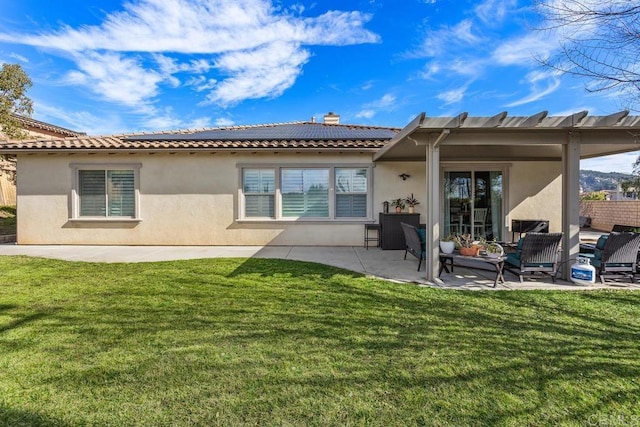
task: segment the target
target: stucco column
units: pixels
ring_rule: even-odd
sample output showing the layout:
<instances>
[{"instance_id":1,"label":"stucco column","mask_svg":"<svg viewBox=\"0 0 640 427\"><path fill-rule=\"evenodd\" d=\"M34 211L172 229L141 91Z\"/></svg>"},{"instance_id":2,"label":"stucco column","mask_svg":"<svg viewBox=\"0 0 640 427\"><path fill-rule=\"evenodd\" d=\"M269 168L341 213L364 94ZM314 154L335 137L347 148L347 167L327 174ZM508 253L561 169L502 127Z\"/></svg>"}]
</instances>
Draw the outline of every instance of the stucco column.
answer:
<instances>
[{"instance_id":1,"label":"stucco column","mask_svg":"<svg viewBox=\"0 0 640 427\"><path fill-rule=\"evenodd\" d=\"M425 201L427 201L426 218L426 258L425 262L426 278L429 282L437 278L439 257L440 206L440 158L438 141L430 141L426 146L426 187Z\"/></svg>"},{"instance_id":2,"label":"stucco column","mask_svg":"<svg viewBox=\"0 0 640 427\"><path fill-rule=\"evenodd\" d=\"M562 247L562 260L563 264L562 275L563 279L570 280L569 270L571 265L579 252L579 216L580 208L579 197L580 185L579 181L580 173L580 148L581 138L578 132L572 131L569 135L567 144L563 145L562 164L563 164L562 183L562 228L564 233Z\"/></svg>"}]
</instances>

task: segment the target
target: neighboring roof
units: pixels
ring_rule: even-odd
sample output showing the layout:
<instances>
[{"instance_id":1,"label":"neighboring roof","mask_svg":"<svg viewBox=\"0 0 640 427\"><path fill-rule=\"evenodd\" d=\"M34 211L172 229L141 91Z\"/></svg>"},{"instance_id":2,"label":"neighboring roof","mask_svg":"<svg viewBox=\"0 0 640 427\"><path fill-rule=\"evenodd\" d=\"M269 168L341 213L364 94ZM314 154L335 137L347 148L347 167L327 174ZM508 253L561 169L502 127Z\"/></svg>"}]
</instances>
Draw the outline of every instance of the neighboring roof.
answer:
<instances>
[{"instance_id":1,"label":"neighboring roof","mask_svg":"<svg viewBox=\"0 0 640 427\"><path fill-rule=\"evenodd\" d=\"M453 117L428 117L423 112L404 128L387 144L374 155L374 160L422 160L426 158L425 145L430 141L440 147L440 159L444 161L496 161L519 160L559 160L562 155L562 146L568 143L571 135L579 136L581 158L587 158L640 150L640 116L630 116L627 110L604 116L589 116L587 111L582 111L572 115L560 116L551 116L545 111L529 116L508 116L506 111L490 117L470 116L465 112Z\"/></svg>"},{"instance_id":2,"label":"neighboring roof","mask_svg":"<svg viewBox=\"0 0 640 427\"><path fill-rule=\"evenodd\" d=\"M82 132L75 131L65 128L40 121L34 119L29 117L14 114L13 116L22 123L23 126L33 128L39 129L53 133L58 134L57 136L64 137L72 137L86 135L86 133Z\"/></svg>"},{"instance_id":3,"label":"neighboring roof","mask_svg":"<svg viewBox=\"0 0 640 427\"><path fill-rule=\"evenodd\" d=\"M2 145L2 151L8 152L31 151L65 151L90 150L94 151L119 150L127 151L138 150L229 150L248 149L255 150L294 149L316 149L339 150L348 149L377 150L389 141L400 129L394 128L352 125L327 124L308 122L294 122L290 123L244 126L223 127L204 129L169 131L150 134L131 134L110 136L80 137L57 139L43 139L11 141Z\"/></svg>"}]
</instances>

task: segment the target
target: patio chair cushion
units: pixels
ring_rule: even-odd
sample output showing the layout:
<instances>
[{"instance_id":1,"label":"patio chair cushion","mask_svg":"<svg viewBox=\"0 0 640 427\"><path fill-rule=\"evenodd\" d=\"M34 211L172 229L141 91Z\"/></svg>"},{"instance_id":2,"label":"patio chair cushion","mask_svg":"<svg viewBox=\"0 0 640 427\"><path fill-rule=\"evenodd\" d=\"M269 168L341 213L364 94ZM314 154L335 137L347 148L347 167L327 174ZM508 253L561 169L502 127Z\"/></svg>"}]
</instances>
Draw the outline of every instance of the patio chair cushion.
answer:
<instances>
[{"instance_id":1,"label":"patio chair cushion","mask_svg":"<svg viewBox=\"0 0 640 427\"><path fill-rule=\"evenodd\" d=\"M592 254L593 253L580 253L579 256L585 258L589 259L591 265L598 268L602 266L602 250L596 250L596 252ZM631 263L606 263L610 267L622 267L631 266Z\"/></svg>"},{"instance_id":2,"label":"patio chair cushion","mask_svg":"<svg viewBox=\"0 0 640 427\"><path fill-rule=\"evenodd\" d=\"M517 252L507 254L505 262L510 264L516 267L520 268L521 261L520 256L522 248L524 241L524 236L518 240L516 248L517 248ZM524 266L527 267L552 267L554 263L525 263Z\"/></svg>"},{"instance_id":3,"label":"patio chair cushion","mask_svg":"<svg viewBox=\"0 0 640 427\"><path fill-rule=\"evenodd\" d=\"M424 245L426 241L426 229L422 228L418 228L417 231L420 238L421 243Z\"/></svg>"},{"instance_id":4,"label":"patio chair cushion","mask_svg":"<svg viewBox=\"0 0 640 427\"><path fill-rule=\"evenodd\" d=\"M604 249L606 242L609 236L608 234L606 235L604 235L600 236L596 244L596 249L600 249L600 250Z\"/></svg>"},{"instance_id":5,"label":"patio chair cushion","mask_svg":"<svg viewBox=\"0 0 640 427\"><path fill-rule=\"evenodd\" d=\"M600 236L596 244L594 253L580 253L579 255L585 258L589 258L591 265L598 268L602 267L602 258L603 250L609 237L609 234ZM607 266L612 267L628 267L632 266L632 263L607 263Z\"/></svg>"},{"instance_id":6,"label":"patio chair cushion","mask_svg":"<svg viewBox=\"0 0 640 427\"><path fill-rule=\"evenodd\" d=\"M516 247L517 252L508 253L506 257L505 262L506 262L515 266L518 267L520 266L520 255L522 248L523 243L525 239L521 237L518 241Z\"/></svg>"},{"instance_id":7,"label":"patio chair cushion","mask_svg":"<svg viewBox=\"0 0 640 427\"><path fill-rule=\"evenodd\" d=\"M505 261L506 262L516 267L520 268L521 259L520 258L520 251L515 253L511 253L507 254ZM553 267L553 263L525 263L523 267L543 267L548 268Z\"/></svg>"}]
</instances>

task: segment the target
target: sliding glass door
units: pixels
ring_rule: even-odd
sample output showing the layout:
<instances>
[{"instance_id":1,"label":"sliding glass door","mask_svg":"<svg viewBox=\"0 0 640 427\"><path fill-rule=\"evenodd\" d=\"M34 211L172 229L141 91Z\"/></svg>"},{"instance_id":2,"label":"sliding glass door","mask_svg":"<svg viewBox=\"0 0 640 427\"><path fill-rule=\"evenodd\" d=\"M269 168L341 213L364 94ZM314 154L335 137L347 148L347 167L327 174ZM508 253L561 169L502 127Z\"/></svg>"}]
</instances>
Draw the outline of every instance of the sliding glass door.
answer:
<instances>
[{"instance_id":1,"label":"sliding glass door","mask_svg":"<svg viewBox=\"0 0 640 427\"><path fill-rule=\"evenodd\" d=\"M453 234L470 234L477 238L485 238L489 240L503 240L502 232L503 228L503 172L499 170L444 170L444 210L443 215L444 235Z\"/></svg>"}]
</instances>

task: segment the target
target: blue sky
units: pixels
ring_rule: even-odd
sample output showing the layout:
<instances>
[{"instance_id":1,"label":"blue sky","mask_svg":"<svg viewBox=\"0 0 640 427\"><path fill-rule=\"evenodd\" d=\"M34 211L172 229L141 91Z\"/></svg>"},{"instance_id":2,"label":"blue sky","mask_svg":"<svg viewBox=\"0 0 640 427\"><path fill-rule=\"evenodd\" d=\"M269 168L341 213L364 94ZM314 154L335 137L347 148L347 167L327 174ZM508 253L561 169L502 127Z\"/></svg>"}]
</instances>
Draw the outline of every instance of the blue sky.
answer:
<instances>
[{"instance_id":1,"label":"blue sky","mask_svg":"<svg viewBox=\"0 0 640 427\"><path fill-rule=\"evenodd\" d=\"M552 116L585 110L600 116L626 108L615 94L589 93L584 89L589 82L556 73L540 66L536 59L558 51L558 35L536 30L539 19L530 1L506 0L465 1L457 0L348 0L298 1L234 0L55 0L0 0L0 62L20 63L34 81L29 94L35 103L34 118L92 134L99 134L307 120L333 111L341 115L341 122L402 127L423 110L430 116L455 115L466 110L471 115L490 116L506 110L511 115L530 115L547 109ZM582 162L582 169L629 172L638 152Z\"/></svg>"}]
</instances>

